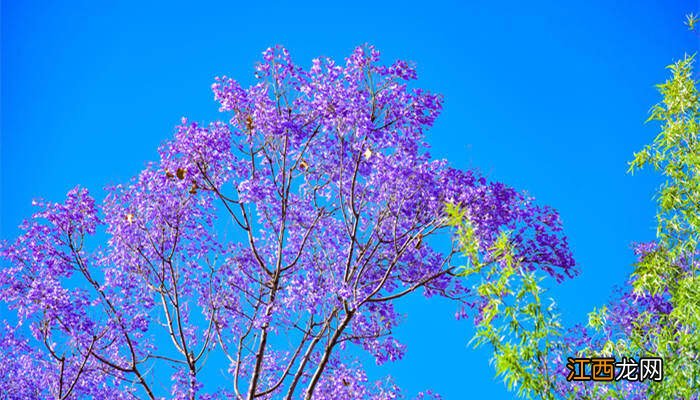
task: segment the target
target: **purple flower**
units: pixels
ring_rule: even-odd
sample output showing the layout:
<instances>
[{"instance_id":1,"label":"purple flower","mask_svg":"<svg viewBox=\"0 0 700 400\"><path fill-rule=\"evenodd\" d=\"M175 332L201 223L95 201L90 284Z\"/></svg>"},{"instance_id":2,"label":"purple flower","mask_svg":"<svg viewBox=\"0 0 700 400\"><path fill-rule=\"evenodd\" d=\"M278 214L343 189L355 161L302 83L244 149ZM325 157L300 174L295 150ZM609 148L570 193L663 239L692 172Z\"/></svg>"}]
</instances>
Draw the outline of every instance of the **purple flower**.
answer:
<instances>
[{"instance_id":1,"label":"purple flower","mask_svg":"<svg viewBox=\"0 0 700 400\"><path fill-rule=\"evenodd\" d=\"M170 396L176 398L254 395L264 399L307 396L315 399L402 398L400 390L389 379L371 383L350 350L352 344L372 355L378 364L400 360L408 349L392 335L402 318L393 308L393 300L418 291L427 296L446 296L464 311L478 303L461 278L453 278L455 249L437 246L439 236L450 240L453 234L445 221L445 203L461 203L473 221L480 249L488 257L499 232L511 231L516 254L524 268L540 269L559 280L576 272L558 214L504 184L487 181L473 171L461 171L429 156L425 135L442 110L442 97L406 83L417 78L414 66L403 61L381 66L379 52L371 46L360 46L341 64L329 59L314 59L308 71L294 64L287 50L278 46L266 50L255 70L256 82L247 89L227 76L217 78L211 88L225 120L203 125L183 118L172 139L159 147L159 157L128 183L107 188L108 194L99 207L83 188L73 189L62 204L44 203L14 243L3 246L0 257L6 261L0 275L0 299L16 312L19 322L30 329L15 329L1 345L6 369L32 371L18 393L49 397L72 390L75 397L113 398ZM214 393L206 393L200 375L224 370L221 359L228 365L228 375ZM163 375L169 375L172 387L155 384ZM428 390L418 398L438 397ZM102 248L93 244L107 237Z\"/></svg>"}]
</instances>

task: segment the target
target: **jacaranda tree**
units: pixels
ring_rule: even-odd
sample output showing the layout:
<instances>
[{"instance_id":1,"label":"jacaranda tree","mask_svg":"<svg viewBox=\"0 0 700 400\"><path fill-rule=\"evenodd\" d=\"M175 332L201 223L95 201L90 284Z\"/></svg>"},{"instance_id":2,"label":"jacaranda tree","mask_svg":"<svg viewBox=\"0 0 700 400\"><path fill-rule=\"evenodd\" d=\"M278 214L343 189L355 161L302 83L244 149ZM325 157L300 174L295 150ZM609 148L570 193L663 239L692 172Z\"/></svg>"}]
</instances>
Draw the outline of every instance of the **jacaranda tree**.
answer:
<instances>
[{"instance_id":1,"label":"jacaranda tree","mask_svg":"<svg viewBox=\"0 0 700 400\"><path fill-rule=\"evenodd\" d=\"M315 399L388 399L404 397L389 379L371 382L355 354L366 350L379 364L400 359L406 348L391 335L400 318L393 301L420 289L425 296L439 295L455 300L463 313L483 304L463 283L451 261L460 248L460 241L441 249L431 237L441 234L452 238L445 204L458 205L469 214L474 242L488 258L502 231L509 230L513 251L526 269L539 271L560 279L572 273L574 265L556 213L501 183L490 183L474 172L452 169L445 161L431 160L423 135L441 111L441 97L411 86L417 72L405 61L381 66L378 52L370 46L358 47L342 66L329 59L315 59L307 71L294 64L284 48L267 49L255 70L256 84L246 89L228 77L217 79L212 88L225 120L204 125L183 120L173 139L159 148L160 160L150 164L128 184L111 187L100 206L84 188L75 187L62 203L36 201L37 213L21 226L22 234L13 242L3 244L0 298L16 315L16 323L4 323L0 340L0 387L12 399L40 398ZM484 279L498 281L498 272Z\"/></svg>"}]
</instances>

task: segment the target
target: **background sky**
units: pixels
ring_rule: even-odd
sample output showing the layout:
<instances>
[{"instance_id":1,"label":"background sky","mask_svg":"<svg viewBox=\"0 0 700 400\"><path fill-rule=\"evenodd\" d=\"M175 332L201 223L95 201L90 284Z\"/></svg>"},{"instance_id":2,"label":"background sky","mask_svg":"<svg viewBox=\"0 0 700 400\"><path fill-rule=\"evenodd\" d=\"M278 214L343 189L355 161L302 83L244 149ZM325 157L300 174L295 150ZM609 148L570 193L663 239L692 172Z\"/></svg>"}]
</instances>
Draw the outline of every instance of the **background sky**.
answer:
<instances>
[{"instance_id":1,"label":"background sky","mask_svg":"<svg viewBox=\"0 0 700 400\"><path fill-rule=\"evenodd\" d=\"M2 6L0 239L14 238L18 224L31 213L31 198L61 201L68 190L79 183L101 199L104 184L125 182L157 156L157 145L171 137L182 115L203 122L219 117L210 87L215 76L227 74L245 83L252 82L252 68L266 47L283 43L297 62L307 67L315 56L330 56L341 62L359 43L374 43L386 64L402 58L418 64L418 86L445 95L444 112L428 135L434 157L449 159L454 166L478 169L490 178L507 183L558 209L582 274L552 290L567 324L585 321L588 310L607 301L614 285L622 283L631 270L631 242L653 240L655 224L653 194L658 182L652 174L626 175L627 161L659 132L657 124L643 124L651 106L660 99L653 85L668 78L664 66L698 49L698 38L683 27L684 13L700 10L699 2L667 0L513 1L395 2L361 1L308 3L267 1L228 2L36 1L3 1ZM511 398L488 364L488 350L473 350L465 345L473 333L468 322L454 322L452 305L416 297L400 303L408 318L396 335L409 347L404 361L372 370L372 374L391 374L408 395L429 388L449 399L484 398Z\"/></svg>"}]
</instances>

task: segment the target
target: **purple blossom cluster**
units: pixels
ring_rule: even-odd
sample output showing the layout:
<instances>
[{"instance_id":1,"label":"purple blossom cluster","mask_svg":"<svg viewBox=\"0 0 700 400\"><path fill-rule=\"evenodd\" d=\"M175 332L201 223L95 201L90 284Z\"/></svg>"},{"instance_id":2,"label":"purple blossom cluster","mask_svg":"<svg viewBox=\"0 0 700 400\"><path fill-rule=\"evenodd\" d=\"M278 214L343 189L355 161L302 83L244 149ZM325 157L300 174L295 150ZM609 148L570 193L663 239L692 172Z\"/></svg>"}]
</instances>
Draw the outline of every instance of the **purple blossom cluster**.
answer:
<instances>
[{"instance_id":1,"label":"purple blossom cluster","mask_svg":"<svg viewBox=\"0 0 700 400\"><path fill-rule=\"evenodd\" d=\"M342 65L328 58L313 60L309 71L295 65L283 47L269 48L255 69L256 83L247 89L228 77L217 78L212 88L226 121L203 125L183 120L173 139L159 148L160 160L150 164L128 184L113 186L99 207L83 188L73 189L63 204L42 203L31 221L22 225L23 235L1 249L0 299L18 314L19 327L6 329L1 342L3 388L10 393L40 393L59 398L125 398L133 394L139 397L269 399L396 399L405 397L391 380L371 381L348 349L360 347L380 364L401 359L407 349L392 333L401 318L392 301L421 289L426 296L442 295L463 304L474 304L474 296L454 274L453 256L460 251L457 243L440 252L430 237L453 234L446 223L445 203L459 204L469 213L481 251L487 256L500 231L510 231L517 257L525 268L540 269L558 280L574 274L574 264L557 212L501 183L490 183L472 171L461 171L429 156L425 135L441 111L442 97L414 87L416 68L400 60L389 66L380 65L379 52L370 46L358 47ZM210 391L202 377L212 352L227 360L226 376L219 387ZM86 242L107 235L105 248L87 246ZM6 377L21 371L31 371L24 380L11 382ZM163 376L170 377L170 387L164 391ZM440 397L427 390L419 398Z\"/></svg>"}]
</instances>

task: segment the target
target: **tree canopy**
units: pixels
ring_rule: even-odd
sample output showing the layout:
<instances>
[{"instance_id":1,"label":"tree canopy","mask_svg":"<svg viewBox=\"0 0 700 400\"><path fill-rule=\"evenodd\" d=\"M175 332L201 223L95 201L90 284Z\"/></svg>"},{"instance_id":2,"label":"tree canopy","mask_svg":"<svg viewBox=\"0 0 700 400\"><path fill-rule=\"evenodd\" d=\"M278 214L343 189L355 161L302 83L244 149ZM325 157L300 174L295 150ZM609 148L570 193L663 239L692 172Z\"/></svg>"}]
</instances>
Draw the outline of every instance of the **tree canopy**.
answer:
<instances>
[{"instance_id":1,"label":"tree canopy","mask_svg":"<svg viewBox=\"0 0 700 400\"><path fill-rule=\"evenodd\" d=\"M0 385L11 398L221 398L389 399L402 397L400 390L389 378L372 383L351 350L361 348L380 364L401 359L406 349L391 333L400 320L393 301L420 289L425 296L442 296L454 300L464 314L474 310L478 318L488 320L495 310L485 298L502 288L503 273L484 274L485 284L473 293L452 260L465 244L458 239L442 249L432 237L453 238L450 218L456 207L469 217L469 234L475 249L486 260L502 259L502 232L508 231L509 251L523 268L561 280L575 273L574 262L556 212L500 182L489 182L474 171L461 171L430 157L424 137L443 107L441 97L414 86L416 70L403 60L384 66L373 46L360 46L341 65L330 59L314 59L308 71L298 66L282 46L268 49L255 69L256 82L246 89L229 77L218 78L212 87L223 119L206 125L183 119L172 139L159 148L160 159L150 164L129 183L109 187L107 197L99 204L85 188L75 187L62 203L36 201L37 212L21 226L23 233L13 242L4 244L1 251L0 299L16 312L17 325L6 324L0 339ZM218 388L204 388L201 374L226 370Z\"/></svg>"}]
</instances>

